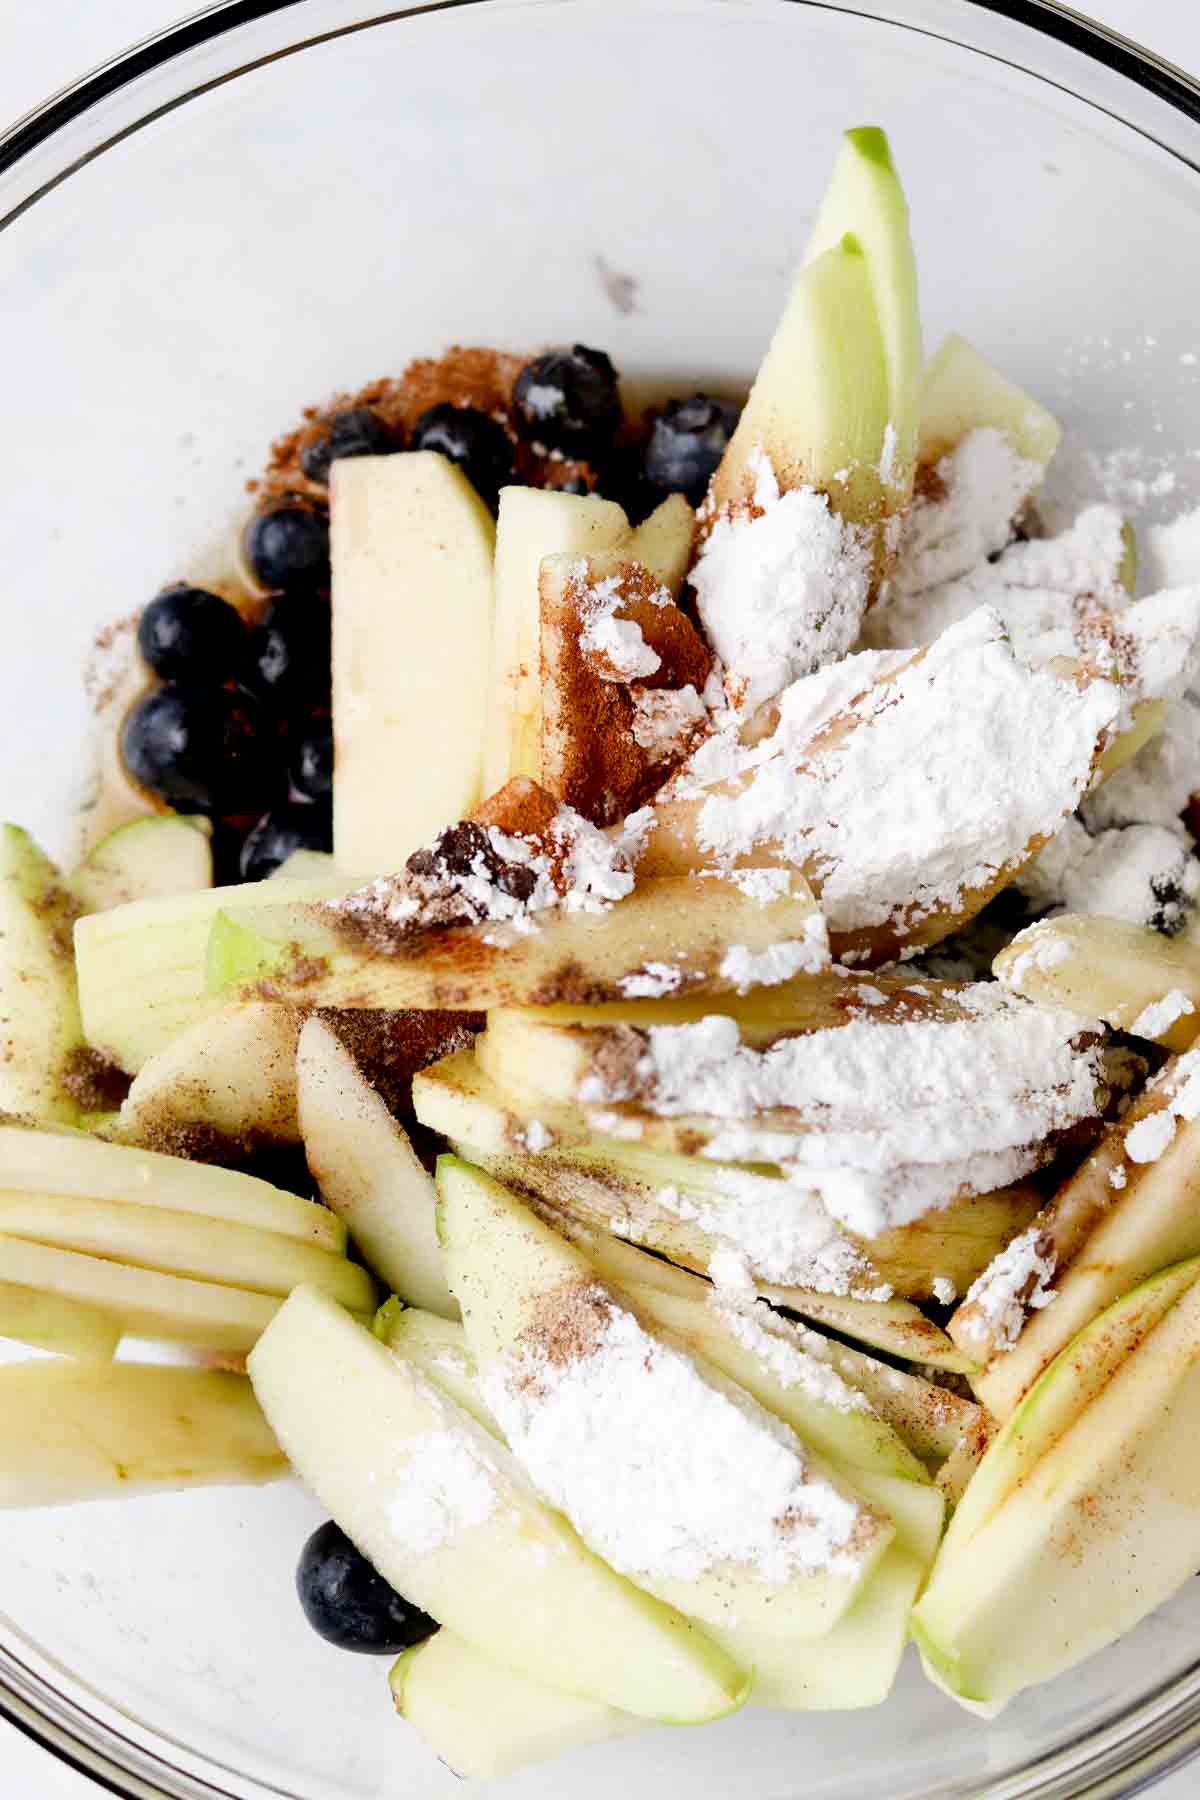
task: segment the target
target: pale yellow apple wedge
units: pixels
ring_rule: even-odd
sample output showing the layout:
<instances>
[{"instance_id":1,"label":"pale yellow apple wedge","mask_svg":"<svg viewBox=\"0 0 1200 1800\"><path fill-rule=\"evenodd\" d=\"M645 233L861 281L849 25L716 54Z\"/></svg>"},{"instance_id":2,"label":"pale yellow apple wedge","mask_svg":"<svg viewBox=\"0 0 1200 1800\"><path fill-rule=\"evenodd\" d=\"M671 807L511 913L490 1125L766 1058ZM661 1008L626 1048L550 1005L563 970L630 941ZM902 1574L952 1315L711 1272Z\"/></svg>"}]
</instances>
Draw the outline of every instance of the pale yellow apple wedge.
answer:
<instances>
[{"instance_id":1,"label":"pale yellow apple wedge","mask_svg":"<svg viewBox=\"0 0 1200 1800\"><path fill-rule=\"evenodd\" d=\"M1007 378L962 336L954 332L944 340L924 371L921 395L918 456L921 463L934 464L956 447L971 430L989 426L1007 436L1020 456L1043 466L1052 459L1061 437L1061 425L1045 407Z\"/></svg>"},{"instance_id":2,"label":"pale yellow apple wedge","mask_svg":"<svg viewBox=\"0 0 1200 1800\"><path fill-rule=\"evenodd\" d=\"M213 867L210 829L206 820L172 814L161 814L127 822L96 843L67 879L68 889L83 913L103 911L141 899L159 897L211 888Z\"/></svg>"},{"instance_id":3,"label":"pale yellow apple wedge","mask_svg":"<svg viewBox=\"0 0 1200 1800\"><path fill-rule=\"evenodd\" d=\"M0 825L0 1110L58 1123L77 1123L82 1109L72 1090L72 1072L83 1050L83 1034L71 947L71 934L76 908L57 869L19 826Z\"/></svg>"},{"instance_id":4,"label":"pale yellow apple wedge","mask_svg":"<svg viewBox=\"0 0 1200 1800\"><path fill-rule=\"evenodd\" d=\"M1171 1050L1186 1050L1200 1031L1200 946L1187 935L1171 937L1128 921L1095 916L1062 914L1028 926L996 960L993 973L1007 986L1034 999L1071 1008L1086 1016L1097 1016L1113 1027L1147 1036ZM1169 995L1179 995L1188 1005L1157 1030L1143 1016Z\"/></svg>"},{"instance_id":5,"label":"pale yellow apple wedge","mask_svg":"<svg viewBox=\"0 0 1200 1800\"><path fill-rule=\"evenodd\" d=\"M30 1288L0 1282L0 1337L55 1354L86 1362L112 1362L122 1335L121 1321L103 1311Z\"/></svg>"},{"instance_id":6,"label":"pale yellow apple wedge","mask_svg":"<svg viewBox=\"0 0 1200 1800\"><path fill-rule=\"evenodd\" d=\"M300 1142L296 1092L296 1045L301 1022L293 1008L258 1001L234 1002L187 1028L140 1067L111 1132L121 1142L151 1146L203 1160L217 1160L225 1150L244 1156L275 1145Z\"/></svg>"}]
</instances>

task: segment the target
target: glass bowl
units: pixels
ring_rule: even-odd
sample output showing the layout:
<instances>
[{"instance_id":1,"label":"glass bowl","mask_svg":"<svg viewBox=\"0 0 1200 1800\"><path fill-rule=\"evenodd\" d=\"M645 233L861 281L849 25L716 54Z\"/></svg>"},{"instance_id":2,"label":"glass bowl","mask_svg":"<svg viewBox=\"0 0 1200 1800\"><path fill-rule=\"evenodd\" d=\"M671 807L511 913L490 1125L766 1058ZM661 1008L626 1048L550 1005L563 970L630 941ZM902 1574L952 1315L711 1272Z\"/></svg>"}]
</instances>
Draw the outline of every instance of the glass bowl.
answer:
<instances>
[{"instance_id":1,"label":"glass bowl","mask_svg":"<svg viewBox=\"0 0 1200 1800\"><path fill-rule=\"evenodd\" d=\"M235 1L146 43L47 105L0 142L0 270L7 295L2 547L11 625L0 667L0 810L61 848L87 724L79 671L94 630L192 568L242 505L244 483L303 406L456 340L516 347L577 338L608 348L630 381L650 390L745 379L767 339L842 127L871 120L888 126L912 200L929 343L956 326L1070 421L1078 470L1144 520L1200 499L1196 279L1200 266L1200 89L1152 57L1055 6L956 0L447 0L371 13L359 0ZM342 1656L308 1634L291 1594L295 1553L318 1512L298 1488L275 1486L7 1516L0 1548L0 1711L117 1795L188 1800L361 1800L392 1793L433 1800L458 1784L389 1712L385 1664ZM658 1731L498 1783L513 1800L681 1794L708 1800L749 1789L762 1800L1022 1800L1130 1794L1200 1748L1200 1586L1109 1651L986 1725L954 1707L908 1665L887 1708L855 1717L746 1714L700 1733Z\"/></svg>"}]
</instances>

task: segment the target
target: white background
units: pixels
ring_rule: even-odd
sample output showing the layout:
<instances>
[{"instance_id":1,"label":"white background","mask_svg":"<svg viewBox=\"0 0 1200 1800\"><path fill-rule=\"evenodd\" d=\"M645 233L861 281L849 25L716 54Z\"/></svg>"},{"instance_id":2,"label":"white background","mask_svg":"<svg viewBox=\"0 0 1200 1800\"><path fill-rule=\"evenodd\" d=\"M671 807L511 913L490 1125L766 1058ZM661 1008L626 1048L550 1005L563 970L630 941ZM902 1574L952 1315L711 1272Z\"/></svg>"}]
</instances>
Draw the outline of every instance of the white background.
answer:
<instances>
[{"instance_id":1,"label":"white background","mask_svg":"<svg viewBox=\"0 0 1200 1800\"><path fill-rule=\"evenodd\" d=\"M0 0L0 128L88 69L179 16L174 0L24 0ZM1093 0L1091 14L1192 71L1200 71L1200 10L1193 0ZM9 1728L0 1723L0 1800L99 1800L99 1789L51 1760ZM1194 1800L1199 1779L1194 1767L1155 1790L1157 1800Z\"/></svg>"}]
</instances>

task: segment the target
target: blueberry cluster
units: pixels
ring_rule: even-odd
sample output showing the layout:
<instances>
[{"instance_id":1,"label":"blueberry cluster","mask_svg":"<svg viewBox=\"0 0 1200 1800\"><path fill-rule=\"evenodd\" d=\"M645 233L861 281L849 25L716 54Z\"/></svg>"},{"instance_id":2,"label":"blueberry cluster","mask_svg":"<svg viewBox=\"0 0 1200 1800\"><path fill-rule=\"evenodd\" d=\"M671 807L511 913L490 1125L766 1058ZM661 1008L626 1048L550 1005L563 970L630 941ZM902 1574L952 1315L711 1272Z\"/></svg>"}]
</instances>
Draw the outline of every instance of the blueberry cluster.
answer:
<instances>
[{"instance_id":1,"label":"blueberry cluster","mask_svg":"<svg viewBox=\"0 0 1200 1800\"><path fill-rule=\"evenodd\" d=\"M331 849L333 751L330 700L329 536L327 515L304 504L280 504L257 516L246 531L245 554L251 571L271 596L258 623L248 628L238 611L218 595L188 584L171 587L147 604L139 624L138 649L159 682L128 714L122 730L122 753L131 778L179 812L207 815L213 822L217 881L264 879L296 849Z\"/></svg>"}]
</instances>

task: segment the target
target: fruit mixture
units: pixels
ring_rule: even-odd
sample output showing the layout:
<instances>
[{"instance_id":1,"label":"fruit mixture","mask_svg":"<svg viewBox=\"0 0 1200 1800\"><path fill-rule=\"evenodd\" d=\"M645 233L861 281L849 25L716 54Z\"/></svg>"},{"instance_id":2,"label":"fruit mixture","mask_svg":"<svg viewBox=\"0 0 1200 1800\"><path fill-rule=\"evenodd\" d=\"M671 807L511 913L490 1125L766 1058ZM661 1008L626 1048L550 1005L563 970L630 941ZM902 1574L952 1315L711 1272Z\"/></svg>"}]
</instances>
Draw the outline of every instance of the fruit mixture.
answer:
<instances>
[{"instance_id":1,"label":"fruit mixture","mask_svg":"<svg viewBox=\"0 0 1200 1800\"><path fill-rule=\"evenodd\" d=\"M30 1506L296 1473L330 1517L299 1554L299 1603L322 1639L390 1659L394 1707L456 1771L480 1777L656 1723L703 1724L748 1704L801 1711L882 1703L911 1639L933 1683L984 1716L1106 1646L1175 1592L1200 1562L1200 871L1189 821L1200 782L1200 520L1147 534L1100 502L1054 530L1038 500L1059 424L960 336L924 361L907 206L882 132L848 132L800 270L745 404L696 393L630 418L608 356L580 344L527 357L461 348L315 411L273 451L233 565L164 590L136 620L136 652L100 704L101 778L77 867L61 874L15 825L0 833L0 994L9 1043L0 1071L0 1336L47 1353L0 1367L4 1504ZM177 1365L137 1359L144 1341L176 1347Z\"/></svg>"}]
</instances>

